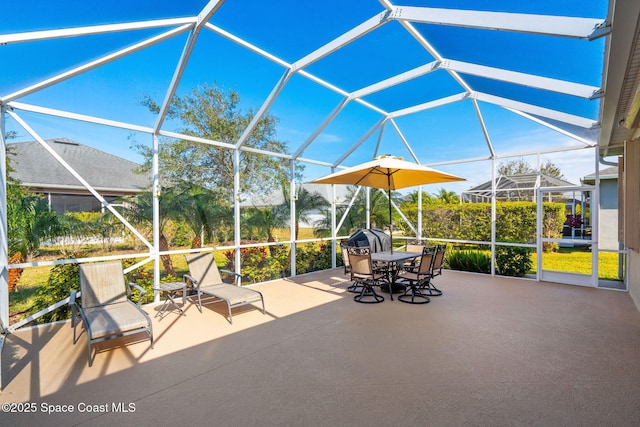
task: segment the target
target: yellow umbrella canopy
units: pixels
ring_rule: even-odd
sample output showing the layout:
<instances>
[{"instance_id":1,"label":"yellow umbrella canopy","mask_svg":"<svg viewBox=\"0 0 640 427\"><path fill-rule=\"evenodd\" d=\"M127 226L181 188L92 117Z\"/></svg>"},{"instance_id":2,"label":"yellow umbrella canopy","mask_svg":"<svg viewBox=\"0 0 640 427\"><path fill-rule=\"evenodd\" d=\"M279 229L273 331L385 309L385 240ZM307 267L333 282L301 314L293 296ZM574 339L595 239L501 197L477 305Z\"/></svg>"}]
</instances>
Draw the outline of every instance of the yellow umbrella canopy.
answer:
<instances>
[{"instance_id":1,"label":"yellow umbrella canopy","mask_svg":"<svg viewBox=\"0 0 640 427\"><path fill-rule=\"evenodd\" d=\"M392 210L391 199L391 190L395 190L415 186L436 183L462 181L466 179L424 166L406 161L398 157L385 155L377 157L374 160L310 181L315 184L340 184L364 186L387 190L389 199L389 216L391 221ZM391 251L393 253L393 227L390 223Z\"/></svg>"},{"instance_id":2,"label":"yellow umbrella canopy","mask_svg":"<svg viewBox=\"0 0 640 427\"><path fill-rule=\"evenodd\" d=\"M316 184L342 184L364 186L388 190L395 190L415 186L435 183L461 181L466 179L443 172L392 156L380 156L373 160L311 181Z\"/></svg>"}]
</instances>

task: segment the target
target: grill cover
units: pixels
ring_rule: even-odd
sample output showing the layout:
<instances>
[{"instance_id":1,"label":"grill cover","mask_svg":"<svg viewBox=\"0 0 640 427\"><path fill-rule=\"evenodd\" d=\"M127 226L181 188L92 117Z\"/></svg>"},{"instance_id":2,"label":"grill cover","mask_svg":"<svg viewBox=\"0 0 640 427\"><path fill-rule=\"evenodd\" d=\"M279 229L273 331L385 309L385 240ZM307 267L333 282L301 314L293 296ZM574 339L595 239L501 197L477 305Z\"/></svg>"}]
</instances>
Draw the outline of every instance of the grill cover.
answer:
<instances>
[{"instance_id":1,"label":"grill cover","mask_svg":"<svg viewBox=\"0 0 640 427\"><path fill-rule=\"evenodd\" d=\"M391 241L389 236L380 229L361 229L350 236L347 242L347 246L354 246L358 247L367 246L371 247L371 252L376 252L389 251L391 248Z\"/></svg>"}]
</instances>

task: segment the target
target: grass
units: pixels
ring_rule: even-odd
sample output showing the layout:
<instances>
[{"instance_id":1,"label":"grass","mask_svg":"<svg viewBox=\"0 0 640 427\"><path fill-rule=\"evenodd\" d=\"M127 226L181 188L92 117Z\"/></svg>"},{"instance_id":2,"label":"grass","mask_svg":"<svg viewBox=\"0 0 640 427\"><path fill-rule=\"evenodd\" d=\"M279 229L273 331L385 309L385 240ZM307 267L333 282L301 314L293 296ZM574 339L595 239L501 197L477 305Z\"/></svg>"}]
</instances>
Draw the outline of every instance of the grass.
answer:
<instances>
[{"instance_id":1,"label":"grass","mask_svg":"<svg viewBox=\"0 0 640 427\"><path fill-rule=\"evenodd\" d=\"M18 291L9 294L10 304L10 313L21 313L26 312L30 309L37 289L43 284L47 282L51 266L25 268L18 284ZM591 252L587 250L582 250L575 248L561 248L557 252L545 253L543 259L543 269L591 274ZM599 278L609 280L618 280L618 253L600 253L599 258ZM174 268L178 277L188 272L185 257L181 255L171 255ZM227 263L223 251L215 251L214 255L217 265L222 267ZM299 229L299 239L308 239L313 238L313 231L309 229ZM289 229L278 230L280 240L288 239ZM535 274L537 265L537 253L532 254L533 268L530 273ZM49 252L45 259L56 259ZM149 263L146 268L151 268L153 264ZM164 269L161 273L164 277Z\"/></svg>"}]
</instances>

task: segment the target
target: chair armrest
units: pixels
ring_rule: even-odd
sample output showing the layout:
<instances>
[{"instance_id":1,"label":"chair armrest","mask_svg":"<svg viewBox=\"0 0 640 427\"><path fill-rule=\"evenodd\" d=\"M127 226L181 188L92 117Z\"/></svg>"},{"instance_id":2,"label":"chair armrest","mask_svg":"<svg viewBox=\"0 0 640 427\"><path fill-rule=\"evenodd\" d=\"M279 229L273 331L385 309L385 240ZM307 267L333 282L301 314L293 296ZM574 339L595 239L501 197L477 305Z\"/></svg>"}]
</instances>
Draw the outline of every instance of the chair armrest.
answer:
<instances>
[{"instance_id":1,"label":"chair armrest","mask_svg":"<svg viewBox=\"0 0 640 427\"><path fill-rule=\"evenodd\" d=\"M77 291L75 290L71 290L70 298L69 301L68 305L74 307L72 306L77 306L76 300L77 298Z\"/></svg>"},{"instance_id":2,"label":"chair armrest","mask_svg":"<svg viewBox=\"0 0 640 427\"><path fill-rule=\"evenodd\" d=\"M147 292L147 291L140 286L134 283L130 282L129 285L130 289L133 288L137 289L139 292L139 297L137 303L138 306L141 306L142 296L148 293Z\"/></svg>"},{"instance_id":3,"label":"chair armrest","mask_svg":"<svg viewBox=\"0 0 640 427\"><path fill-rule=\"evenodd\" d=\"M199 283L196 279L191 276L187 274L183 274L183 279L187 285L187 286L191 286L198 285Z\"/></svg>"},{"instance_id":4,"label":"chair armrest","mask_svg":"<svg viewBox=\"0 0 640 427\"><path fill-rule=\"evenodd\" d=\"M235 276L234 282L238 285L241 277L241 274L229 270L223 269L219 269L220 272L223 273L229 274Z\"/></svg>"}]
</instances>

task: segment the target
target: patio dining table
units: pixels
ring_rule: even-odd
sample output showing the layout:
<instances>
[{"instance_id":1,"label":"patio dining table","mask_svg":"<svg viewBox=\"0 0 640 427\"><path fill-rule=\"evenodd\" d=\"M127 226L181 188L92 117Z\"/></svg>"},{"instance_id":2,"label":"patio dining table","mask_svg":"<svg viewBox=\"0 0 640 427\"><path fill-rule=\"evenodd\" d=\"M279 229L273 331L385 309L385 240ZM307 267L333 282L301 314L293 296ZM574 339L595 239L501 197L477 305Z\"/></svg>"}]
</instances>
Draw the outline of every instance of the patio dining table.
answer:
<instances>
[{"instance_id":1,"label":"patio dining table","mask_svg":"<svg viewBox=\"0 0 640 427\"><path fill-rule=\"evenodd\" d=\"M396 279L400 270L400 264L408 260L416 258L422 255L422 252L390 251L383 251L371 253L371 258L372 262L380 264L386 264L386 268L387 284L391 300L393 300L393 292L395 289L396 283Z\"/></svg>"}]
</instances>

